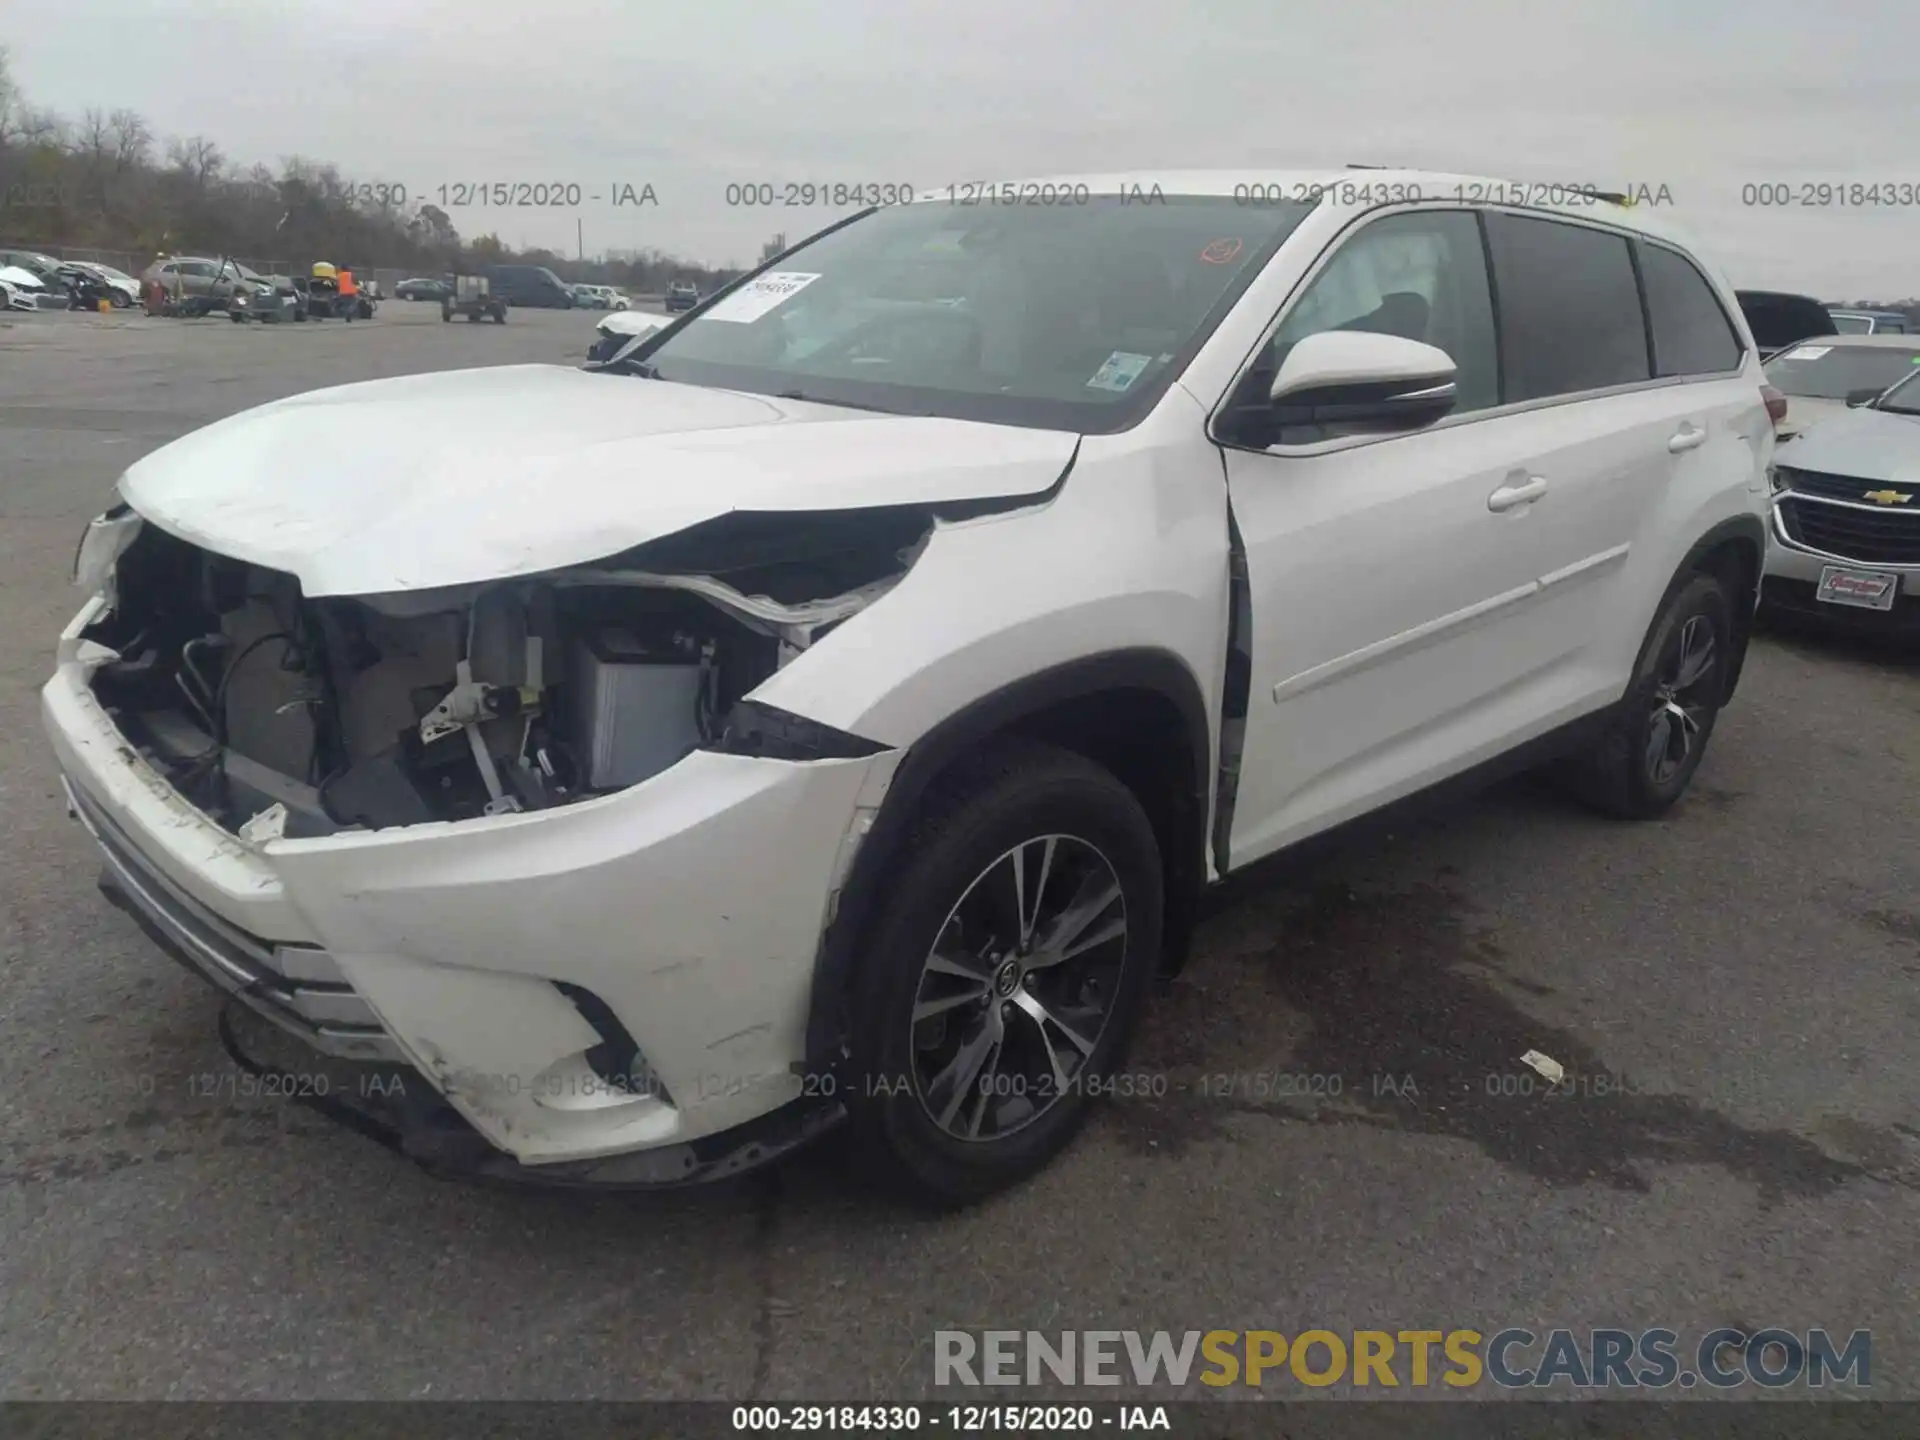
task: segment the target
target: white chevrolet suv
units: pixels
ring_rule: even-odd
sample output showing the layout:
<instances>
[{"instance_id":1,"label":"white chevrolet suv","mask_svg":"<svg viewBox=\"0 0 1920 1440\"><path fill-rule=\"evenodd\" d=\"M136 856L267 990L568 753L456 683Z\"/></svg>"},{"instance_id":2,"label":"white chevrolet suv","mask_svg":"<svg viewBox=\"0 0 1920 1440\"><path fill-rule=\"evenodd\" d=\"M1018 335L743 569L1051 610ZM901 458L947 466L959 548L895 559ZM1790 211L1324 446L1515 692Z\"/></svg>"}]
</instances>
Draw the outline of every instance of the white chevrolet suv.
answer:
<instances>
[{"instance_id":1,"label":"white chevrolet suv","mask_svg":"<svg viewBox=\"0 0 1920 1440\"><path fill-rule=\"evenodd\" d=\"M855 214L598 365L481 368L345 385L235 414L139 460L82 541L77 577L91 597L63 635L43 708L73 810L105 852L104 888L155 938L230 995L222 1025L236 1056L362 1117L439 1171L640 1187L732 1173L846 1121L867 1168L932 1201L962 1202L1018 1179L1060 1150L1111 1077L1152 979L1178 967L1206 887L1303 840L1449 781L1550 762L1584 798L1621 817L1656 817L1685 790L1742 665L1765 547L1774 396L1727 282L1663 223L1612 198L1423 173L1114 175L983 188Z\"/></svg>"}]
</instances>

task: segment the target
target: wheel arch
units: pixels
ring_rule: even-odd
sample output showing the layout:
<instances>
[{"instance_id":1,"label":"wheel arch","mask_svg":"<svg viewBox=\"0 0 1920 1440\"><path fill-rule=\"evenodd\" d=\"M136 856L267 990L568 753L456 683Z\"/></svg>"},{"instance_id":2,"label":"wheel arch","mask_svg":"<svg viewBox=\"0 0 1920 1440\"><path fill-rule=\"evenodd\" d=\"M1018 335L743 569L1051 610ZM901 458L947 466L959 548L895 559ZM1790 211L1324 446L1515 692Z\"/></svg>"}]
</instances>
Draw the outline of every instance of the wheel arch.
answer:
<instances>
[{"instance_id":1,"label":"wheel arch","mask_svg":"<svg viewBox=\"0 0 1920 1440\"><path fill-rule=\"evenodd\" d=\"M819 950L810 995L804 1070L811 1075L832 1070L845 1053L845 999L865 935L870 929L914 817L934 783L959 761L1000 736L1042 740L1086 756L1114 771L1143 803L1161 846L1166 907L1161 946L1162 973L1173 973L1184 961L1206 876L1205 855L1212 773L1212 739L1204 693L1193 671L1170 651L1139 648L1101 653L1037 672L976 699L932 728L909 747L842 886Z\"/></svg>"}]
</instances>

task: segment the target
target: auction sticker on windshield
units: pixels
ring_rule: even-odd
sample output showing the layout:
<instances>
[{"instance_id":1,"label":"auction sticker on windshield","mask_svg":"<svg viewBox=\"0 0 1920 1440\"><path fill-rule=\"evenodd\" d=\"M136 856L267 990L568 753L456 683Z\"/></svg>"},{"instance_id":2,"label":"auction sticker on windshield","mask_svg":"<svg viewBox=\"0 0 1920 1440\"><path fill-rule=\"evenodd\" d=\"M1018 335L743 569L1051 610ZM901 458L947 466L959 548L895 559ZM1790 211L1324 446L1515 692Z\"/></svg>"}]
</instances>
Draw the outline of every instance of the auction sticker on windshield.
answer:
<instances>
[{"instance_id":1,"label":"auction sticker on windshield","mask_svg":"<svg viewBox=\"0 0 1920 1440\"><path fill-rule=\"evenodd\" d=\"M1151 356L1126 352L1113 352L1087 383L1088 387L1123 392L1127 390L1151 362Z\"/></svg>"},{"instance_id":2,"label":"auction sticker on windshield","mask_svg":"<svg viewBox=\"0 0 1920 1440\"><path fill-rule=\"evenodd\" d=\"M1832 346L1804 346L1791 352L1786 358L1798 360L1809 360L1821 358L1830 352Z\"/></svg>"},{"instance_id":3,"label":"auction sticker on windshield","mask_svg":"<svg viewBox=\"0 0 1920 1440\"><path fill-rule=\"evenodd\" d=\"M700 318L750 324L780 305L821 276L817 273L793 272L772 272L756 278L722 301Z\"/></svg>"}]
</instances>

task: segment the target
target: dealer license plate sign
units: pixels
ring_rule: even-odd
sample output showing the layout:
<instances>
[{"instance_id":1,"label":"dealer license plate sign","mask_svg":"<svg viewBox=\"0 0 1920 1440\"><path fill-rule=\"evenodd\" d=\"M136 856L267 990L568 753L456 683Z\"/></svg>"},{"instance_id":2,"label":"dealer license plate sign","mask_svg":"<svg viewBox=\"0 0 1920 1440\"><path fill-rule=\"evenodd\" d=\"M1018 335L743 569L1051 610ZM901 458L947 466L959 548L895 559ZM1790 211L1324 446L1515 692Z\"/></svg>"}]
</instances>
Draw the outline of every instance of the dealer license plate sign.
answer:
<instances>
[{"instance_id":1,"label":"dealer license plate sign","mask_svg":"<svg viewBox=\"0 0 1920 1440\"><path fill-rule=\"evenodd\" d=\"M1816 591L1816 598L1821 602L1882 611L1891 611L1898 592L1899 580L1898 574L1831 565L1823 568Z\"/></svg>"}]
</instances>

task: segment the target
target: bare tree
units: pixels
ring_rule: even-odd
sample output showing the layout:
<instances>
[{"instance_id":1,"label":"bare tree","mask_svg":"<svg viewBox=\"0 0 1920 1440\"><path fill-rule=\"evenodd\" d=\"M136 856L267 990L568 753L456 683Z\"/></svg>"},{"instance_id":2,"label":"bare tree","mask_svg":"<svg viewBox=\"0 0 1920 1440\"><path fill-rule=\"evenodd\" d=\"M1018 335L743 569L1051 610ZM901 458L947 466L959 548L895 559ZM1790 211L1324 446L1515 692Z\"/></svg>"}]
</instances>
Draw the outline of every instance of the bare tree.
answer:
<instances>
[{"instance_id":1,"label":"bare tree","mask_svg":"<svg viewBox=\"0 0 1920 1440\"><path fill-rule=\"evenodd\" d=\"M13 116L14 143L23 148L43 147L64 148L68 147L70 126L58 113L48 108L21 104L16 107Z\"/></svg>"},{"instance_id":2,"label":"bare tree","mask_svg":"<svg viewBox=\"0 0 1920 1440\"><path fill-rule=\"evenodd\" d=\"M110 144L114 169L118 172L124 172L136 166L144 166L148 161L153 142L153 135L145 120L138 113L126 108L119 108L111 112L106 121L106 138Z\"/></svg>"},{"instance_id":3,"label":"bare tree","mask_svg":"<svg viewBox=\"0 0 1920 1440\"><path fill-rule=\"evenodd\" d=\"M8 239L26 245L240 255L301 265L323 258L356 266L444 267L525 258L496 234L465 243L447 212L437 206L384 203L378 186L359 186L332 164L295 156L275 168L259 164L235 166L209 136L162 139L130 108L90 107L75 120L31 105L13 77L6 48L0 45L0 181L29 184L53 201L7 210ZM650 249L631 257L624 266L629 283L657 284L677 275L707 280L713 269ZM618 264L567 259L551 251L531 252L570 279L619 279Z\"/></svg>"},{"instance_id":4,"label":"bare tree","mask_svg":"<svg viewBox=\"0 0 1920 1440\"><path fill-rule=\"evenodd\" d=\"M22 102L17 83L12 79L9 47L0 43L0 151L8 148L15 138L14 117Z\"/></svg>"},{"instance_id":5,"label":"bare tree","mask_svg":"<svg viewBox=\"0 0 1920 1440\"><path fill-rule=\"evenodd\" d=\"M213 141L200 135L172 140L168 147L168 160L173 169L188 180L196 190L204 190L212 179L219 174L225 163L224 156Z\"/></svg>"},{"instance_id":6,"label":"bare tree","mask_svg":"<svg viewBox=\"0 0 1920 1440\"><path fill-rule=\"evenodd\" d=\"M77 155L88 160L96 167L103 167L114 146L108 114L97 107L88 107L83 113L73 131L72 148Z\"/></svg>"}]
</instances>

